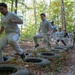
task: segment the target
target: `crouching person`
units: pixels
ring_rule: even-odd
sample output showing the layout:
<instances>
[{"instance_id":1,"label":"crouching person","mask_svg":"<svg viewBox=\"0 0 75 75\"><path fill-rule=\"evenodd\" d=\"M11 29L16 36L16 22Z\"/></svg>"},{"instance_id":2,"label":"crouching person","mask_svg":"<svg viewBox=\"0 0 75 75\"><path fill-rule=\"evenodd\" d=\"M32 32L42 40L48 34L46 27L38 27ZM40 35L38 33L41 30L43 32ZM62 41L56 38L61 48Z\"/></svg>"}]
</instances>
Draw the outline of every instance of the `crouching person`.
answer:
<instances>
[{"instance_id":1,"label":"crouching person","mask_svg":"<svg viewBox=\"0 0 75 75\"><path fill-rule=\"evenodd\" d=\"M1 20L2 24L0 31L0 35L5 29L5 35L0 41L0 63L2 60L2 52L5 47L9 44L11 45L13 49L18 53L16 54L19 54L23 60L25 59L25 55L23 50L22 50L17 42L20 36L20 31L17 24L22 24L23 22L17 15L13 13L8 11L7 5L4 3L0 3L0 11L3 16Z\"/></svg>"},{"instance_id":2,"label":"crouching person","mask_svg":"<svg viewBox=\"0 0 75 75\"><path fill-rule=\"evenodd\" d=\"M44 38L46 41L48 47L50 50L51 46L49 36L51 29L50 22L46 19L46 15L43 13L40 14L40 15L42 22L40 24L39 32L34 36L35 48L37 48L39 46L38 41L37 39L40 38Z\"/></svg>"}]
</instances>

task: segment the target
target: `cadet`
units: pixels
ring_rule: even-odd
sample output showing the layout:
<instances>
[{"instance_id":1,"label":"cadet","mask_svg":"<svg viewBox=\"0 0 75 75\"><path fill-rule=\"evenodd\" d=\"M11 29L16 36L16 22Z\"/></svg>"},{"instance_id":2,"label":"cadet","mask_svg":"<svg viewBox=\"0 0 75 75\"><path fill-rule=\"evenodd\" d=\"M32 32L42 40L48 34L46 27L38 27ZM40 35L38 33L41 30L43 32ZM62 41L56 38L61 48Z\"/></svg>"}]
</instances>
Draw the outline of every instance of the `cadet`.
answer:
<instances>
[{"instance_id":1,"label":"cadet","mask_svg":"<svg viewBox=\"0 0 75 75\"><path fill-rule=\"evenodd\" d=\"M50 23L46 18L46 15L43 13L40 14L40 15L42 22L40 23L40 27L38 32L34 37L35 44L35 48L39 46L37 39L40 38L44 38L46 41L48 47L50 50L51 46L49 36L51 28Z\"/></svg>"},{"instance_id":2,"label":"cadet","mask_svg":"<svg viewBox=\"0 0 75 75\"><path fill-rule=\"evenodd\" d=\"M17 24L22 24L23 22L15 13L9 12L6 4L4 3L0 3L0 11L2 15L4 15L1 20L2 24L0 31L0 35L5 29L5 35L0 41L0 55L1 53L0 57L0 61L2 61L2 52L5 47L9 44L11 45L13 49L18 53L16 54L19 54L23 60L25 59L25 55L23 50L22 50L17 42L20 36L20 30Z\"/></svg>"}]
</instances>

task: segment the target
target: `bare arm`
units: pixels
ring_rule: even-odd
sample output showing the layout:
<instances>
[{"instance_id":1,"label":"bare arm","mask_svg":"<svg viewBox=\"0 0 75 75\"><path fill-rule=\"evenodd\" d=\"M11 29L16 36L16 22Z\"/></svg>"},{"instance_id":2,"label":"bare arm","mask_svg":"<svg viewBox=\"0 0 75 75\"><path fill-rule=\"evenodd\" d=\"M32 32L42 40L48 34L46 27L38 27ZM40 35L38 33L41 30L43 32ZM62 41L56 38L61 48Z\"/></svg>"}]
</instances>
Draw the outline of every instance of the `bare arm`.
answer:
<instances>
[{"instance_id":1,"label":"bare arm","mask_svg":"<svg viewBox=\"0 0 75 75\"><path fill-rule=\"evenodd\" d=\"M17 20L9 19L9 22L19 24L23 24L23 21L21 20Z\"/></svg>"},{"instance_id":2,"label":"bare arm","mask_svg":"<svg viewBox=\"0 0 75 75\"><path fill-rule=\"evenodd\" d=\"M0 34L4 31L4 27L2 26L0 30Z\"/></svg>"},{"instance_id":3,"label":"bare arm","mask_svg":"<svg viewBox=\"0 0 75 75\"><path fill-rule=\"evenodd\" d=\"M9 22L17 24L23 24L23 23L22 19L18 16L16 14L12 13L10 17Z\"/></svg>"}]
</instances>

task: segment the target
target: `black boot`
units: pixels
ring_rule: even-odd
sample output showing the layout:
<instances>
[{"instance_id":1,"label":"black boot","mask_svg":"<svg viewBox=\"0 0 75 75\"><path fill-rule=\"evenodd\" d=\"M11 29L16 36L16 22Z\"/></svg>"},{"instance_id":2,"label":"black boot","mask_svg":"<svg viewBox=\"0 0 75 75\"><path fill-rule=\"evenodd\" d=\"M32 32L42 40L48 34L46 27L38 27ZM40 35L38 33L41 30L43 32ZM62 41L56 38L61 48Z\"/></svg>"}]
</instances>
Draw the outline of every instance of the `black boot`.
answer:
<instances>
[{"instance_id":1,"label":"black boot","mask_svg":"<svg viewBox=\"0 0 75 75\"><path fill-rule=\"evenodd\" d=\"M38 44L36 44L35 47L36 48L40 45Z\"/></svg>"},{"instance_id":2,"label":"black boot","mask_svg":"<svg viewBox=\"0 0 75 75\"><path fill-rule=\"evenodd\" d=\"M24 52L22 55L20 55L23 61L25 61L25 58L26 56Z\"/></svg>"}]
</instances>

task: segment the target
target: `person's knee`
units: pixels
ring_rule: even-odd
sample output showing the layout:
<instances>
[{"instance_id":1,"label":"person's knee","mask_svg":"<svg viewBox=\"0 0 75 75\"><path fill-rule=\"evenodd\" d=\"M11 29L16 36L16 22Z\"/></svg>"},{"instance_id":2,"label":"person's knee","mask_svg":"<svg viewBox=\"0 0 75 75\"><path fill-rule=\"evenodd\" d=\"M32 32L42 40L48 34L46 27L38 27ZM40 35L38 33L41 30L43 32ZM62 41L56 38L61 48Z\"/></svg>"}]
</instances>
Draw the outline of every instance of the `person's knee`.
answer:
<instances>
[{"instance_id":1,"label":"person's knee","mask_svg":"<svg viewBox=\"0 0 75 75\"><path fill-rule=\"evenodd\" d=\"M10 45L11 43L11 45L16 43L16 41L12 39L11 38L8 42Z\"/></svg>"},{"instance_id":2,"label":"person's knee","mask_svg":"<svg viewBox=\"0 0 75 75\"><path fill-rule=\"evenodd\" d=\"M36 39L38 37L35 36L32 38Z\"/></svg>"},{"instance_id":3,"label":"person's knee","mask_svg":"<svg viewBox=\"0 0 75 75\"><path fill-rule=\"evenodd\" d=\"M60 40L63 42L64 42L64 40Z\"/></svg>"},{"instance_id":4,"label":"person's knee","mask_svg":"<svg viewBox=\"0 0 75 75\"><path fill-rule=\"evenodd\" d=\"M56 41L59 42L59 40Z\"/></svg>"}]
</instances>

